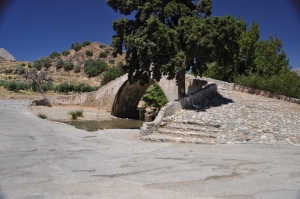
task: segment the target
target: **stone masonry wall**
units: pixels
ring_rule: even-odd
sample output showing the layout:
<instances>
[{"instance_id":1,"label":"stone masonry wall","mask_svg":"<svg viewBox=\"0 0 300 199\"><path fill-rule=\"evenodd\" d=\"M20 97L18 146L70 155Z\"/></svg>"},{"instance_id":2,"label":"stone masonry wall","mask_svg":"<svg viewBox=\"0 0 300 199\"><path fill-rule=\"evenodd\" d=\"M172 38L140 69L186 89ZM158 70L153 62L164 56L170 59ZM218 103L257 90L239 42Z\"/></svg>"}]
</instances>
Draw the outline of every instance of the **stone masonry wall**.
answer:
<instances>
[{"instance_id":1,"label":"stone masonry wall","mask_svg":"<svg viewBox=\"0 0 300 199\"><path fill-rule=\"evenodd\" d=\"M161 109L156 118L153 122L145 122L143 125L140 130L141 136L144 136L150 134L158 129L161 124L163 118L167 116L172 115L179 111L183 109L191 108L197 105L202 101L205 99L212 98L218 93L217 90L217 85L215 84L211 84L191 95L185 97L177 101L173 101L173 102L167 104Z\"/></svg>"}]
</instances>

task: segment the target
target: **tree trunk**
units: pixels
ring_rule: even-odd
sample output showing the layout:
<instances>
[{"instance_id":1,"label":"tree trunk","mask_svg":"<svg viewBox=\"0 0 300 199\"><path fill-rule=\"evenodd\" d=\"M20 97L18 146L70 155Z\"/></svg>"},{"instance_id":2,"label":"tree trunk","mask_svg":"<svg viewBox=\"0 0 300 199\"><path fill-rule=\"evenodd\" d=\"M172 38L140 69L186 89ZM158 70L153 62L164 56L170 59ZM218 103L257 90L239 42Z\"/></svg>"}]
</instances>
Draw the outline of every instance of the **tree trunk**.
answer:
<instances>
[{"instance_id":1,"label":"tree trunk","mask_svg":"<svg viewBox=\"0 0 300 199\"><path fill-rule=\"evenodd\" d=\"M43 97L45 102L48 107L52 107L51 103L50 102L46 96L42 87L41 84L40 84L36 82L35 83L38 87L39 90Z\"/></svg>"},{"instance_id":2,"label":"tree trunk","mask_svg":"<svg viewBox=\"0 0 300 199\"><path fill-rule=\"evenodd\" d=\"M186 92L185 91L185 77L186 71L184 70L180 70L182 71L179 71L177 79L178 93L178 100L183 97L184 97Z\"/></svg>"}]
</instances>

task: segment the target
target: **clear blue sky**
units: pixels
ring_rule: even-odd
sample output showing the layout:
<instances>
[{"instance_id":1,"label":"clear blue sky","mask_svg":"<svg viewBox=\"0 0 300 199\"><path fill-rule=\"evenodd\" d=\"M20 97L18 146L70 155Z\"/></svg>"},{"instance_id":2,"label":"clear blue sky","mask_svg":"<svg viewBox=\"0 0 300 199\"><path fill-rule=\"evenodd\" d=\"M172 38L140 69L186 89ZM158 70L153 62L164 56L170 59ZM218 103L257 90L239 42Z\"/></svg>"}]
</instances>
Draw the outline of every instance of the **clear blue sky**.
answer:
<instances>
[{"instance_id":1,"label":"clear blue sky","mask_svg":"<svg viewBox=\"0 0 300 199\"><path fill-rule=\"evenodd\" d=\"M86 40L94 42L98 41L107 44L111 44L111 37L114 33L112 26L112 21L122 17L107 6L105 0L14 0L5 7L1 14L0 23L0 48L4 48L8 51L18 60L24 60L33 61L44 56L48 56L55 51L61 52L65 49L69 51L71 43L77 42L82 42ZM213 0L213 8L212 13L216 16L222 16L229 14L236 17L240 16L251 25L253 20L258 22L260 27L261 39L268 39L268 35L276 35L283 41L283 48L290 60L290 64L294 69L300 67L300 10L297 10L292 2L287 0Z\"/></svg>"}]
</instances>

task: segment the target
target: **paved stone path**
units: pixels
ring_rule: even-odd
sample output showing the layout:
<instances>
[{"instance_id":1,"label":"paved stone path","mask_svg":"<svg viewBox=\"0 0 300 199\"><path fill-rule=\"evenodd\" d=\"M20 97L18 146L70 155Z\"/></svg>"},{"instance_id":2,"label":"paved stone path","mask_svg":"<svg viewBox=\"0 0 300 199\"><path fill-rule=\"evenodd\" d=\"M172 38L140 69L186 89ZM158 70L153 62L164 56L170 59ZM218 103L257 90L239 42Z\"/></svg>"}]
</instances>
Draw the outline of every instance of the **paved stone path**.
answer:
<instances>
[{"instance_id":1,"label":"paved stone path","mask_svg":"<svg viewBox=\"0 0 300 199\"><path fill-rule=\"evenodd\" d=\"M300 145L300 105L275 99L235 91L223 90L219 89L220 96L212 100L208 100L199 106L194 110L183 110L173 115L163 119L164 122L161 129L154 134L140 138L143 140L164 141L173 141L188 142L202 144L243 144L248 143L271 144L291 144Z\"/></svg>"},{"instance_id":2,"label":"paved stone path","mask_svg":"<svg viewBox=\"0 0 300 199\"><path fill-rule=\"evenodd\" d=\"M26 108L28 101L0 100L0 199L29 199L50 198L61 199L70 198L79 199L83 198L108 199L120 198L125 199L164 199L198 198L211 199L263 199L267 198L276 199L300 199L300 147L288 144L276 145L249 144L243 145L205 145L147 142L138 140L139 130L123 130L119 129L90 132L80 130L70 126L41 119L29 112Z\"/></svg>"}]
</instances>

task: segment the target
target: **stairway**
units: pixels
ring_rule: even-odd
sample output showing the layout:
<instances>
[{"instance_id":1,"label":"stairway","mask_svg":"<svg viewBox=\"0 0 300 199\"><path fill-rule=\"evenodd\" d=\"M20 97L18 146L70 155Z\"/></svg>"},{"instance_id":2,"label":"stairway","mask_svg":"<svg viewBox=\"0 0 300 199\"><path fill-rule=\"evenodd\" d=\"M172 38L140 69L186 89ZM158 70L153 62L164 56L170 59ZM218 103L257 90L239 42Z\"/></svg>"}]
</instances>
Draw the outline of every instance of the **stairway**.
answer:
<instances>
[{"instance_id":1,"label":"stairway","mask_svg":"<svg viewBox=\"0 0 300 199\"><path fill-rule=\"evenodd\" d=\"M228 140L223 139L219 132L220 132L220 124L216 123L205 123L200 121L192 120L185 121L181 120L171 120L175 117L170 116L162 119L161 127L151 134L144 136L140 136L140 140L146 141L165 142L177 142L184 143L207 144L211 145L216 144L225 144Z\"/></svg>"}]
</instances>

